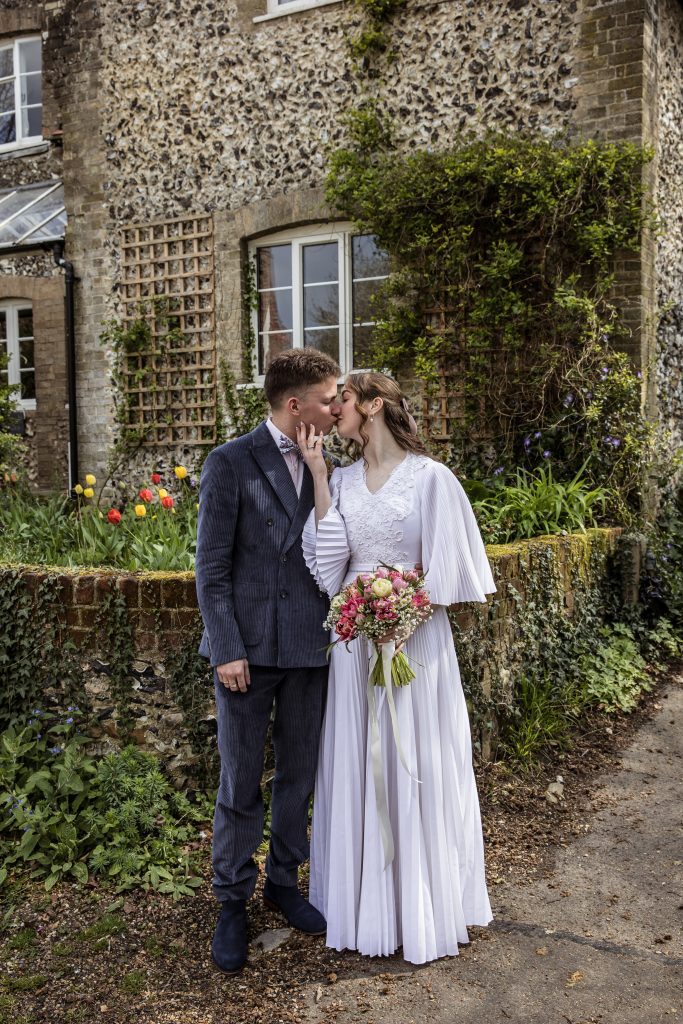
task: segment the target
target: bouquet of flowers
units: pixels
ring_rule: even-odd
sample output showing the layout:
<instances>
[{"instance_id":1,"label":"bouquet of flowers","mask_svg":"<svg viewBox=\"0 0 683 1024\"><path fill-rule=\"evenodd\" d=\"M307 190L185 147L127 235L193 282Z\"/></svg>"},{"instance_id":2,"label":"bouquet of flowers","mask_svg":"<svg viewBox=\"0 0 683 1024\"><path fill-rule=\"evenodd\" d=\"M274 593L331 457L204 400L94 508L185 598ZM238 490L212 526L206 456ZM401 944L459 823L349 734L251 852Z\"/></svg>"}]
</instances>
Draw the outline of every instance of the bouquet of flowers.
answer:
<instances>
[{"instance_id":1,"label":"bouquet of flowers","mask_svg":"<svg viewBox=\"0 0 683 1024\"><path fill-rule=\"evenodd\" d=\"M419 570L380 565L374 573L361 573L338 594L332 600L325 626L336 631L338 638L334 643L347 642L363 635L375 645L376 655L369 680L372 685L386 685L381 646L391 643L401 645L414 632L418 625L432 615L433 609L424 584L424 577ZM391 683L395 686L406 686L415 676L404 653L400 651L391 658Z\"/></svg>"}]
</instances>

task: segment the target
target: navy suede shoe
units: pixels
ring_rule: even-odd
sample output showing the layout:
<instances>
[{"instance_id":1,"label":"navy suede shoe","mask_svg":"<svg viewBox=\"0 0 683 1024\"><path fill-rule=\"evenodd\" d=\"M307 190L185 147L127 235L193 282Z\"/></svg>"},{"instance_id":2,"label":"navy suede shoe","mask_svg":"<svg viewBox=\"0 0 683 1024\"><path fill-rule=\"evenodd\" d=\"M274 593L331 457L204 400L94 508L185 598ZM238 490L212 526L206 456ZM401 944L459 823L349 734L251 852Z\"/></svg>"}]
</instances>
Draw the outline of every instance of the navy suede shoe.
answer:
<instances>
[{"instance_id":1,"label":"navy suede shoe","mask_svg":"<svg viewBox=\"0 0 683 1024\"><path fill-rule=\"evenodd\" d=\"M222 971L227 974L235 974L241 971L247 961L247 927L246 900L229 900L222 903L221 913L217 924L212 943L211 951L213 963Z\"/></svg>"},{"instance_id":2,"label":"navy suede shoe","mask_svg":"<svg viewBox=\"0 0 683 1024\"><path fill-rule=\"evenodd\" d=\"M281 886L277 885L267 878L265 883L263 897L265 906L281 912L292 927L309 934L316 935L325 934L327 929L326 922L322 914L303 897L296 886Z\"/></svg>"}]
</instances>

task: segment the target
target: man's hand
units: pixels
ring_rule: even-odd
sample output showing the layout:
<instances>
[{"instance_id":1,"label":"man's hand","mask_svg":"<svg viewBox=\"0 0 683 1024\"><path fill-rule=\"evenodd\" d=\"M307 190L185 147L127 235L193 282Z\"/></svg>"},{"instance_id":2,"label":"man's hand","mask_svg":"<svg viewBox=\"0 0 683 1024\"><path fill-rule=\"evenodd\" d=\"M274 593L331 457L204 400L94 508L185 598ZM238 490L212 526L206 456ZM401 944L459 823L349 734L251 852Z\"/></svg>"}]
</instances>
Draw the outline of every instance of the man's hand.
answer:
<instances>
[{"instance_id":1,"label":"man's hand","mask_svg":"<svg viewBox=\"0 0 683 1024\"><path fill-rule=\"evenodd\" d=\"M246 659L241 659L225 664L216 667L217 677L226 689L233 691L240 691L245 694L250 683L250 677L248 663Z\"/></svg>"}]
</instances>

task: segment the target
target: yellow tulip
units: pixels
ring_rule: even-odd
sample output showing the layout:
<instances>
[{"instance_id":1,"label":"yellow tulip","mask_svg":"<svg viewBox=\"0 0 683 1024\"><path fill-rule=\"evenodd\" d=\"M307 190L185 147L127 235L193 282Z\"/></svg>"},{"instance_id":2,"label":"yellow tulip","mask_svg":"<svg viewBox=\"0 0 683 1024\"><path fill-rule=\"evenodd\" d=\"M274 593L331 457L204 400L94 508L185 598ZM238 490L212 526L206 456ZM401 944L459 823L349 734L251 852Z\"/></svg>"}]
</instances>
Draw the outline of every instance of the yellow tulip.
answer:
<instances>
[{"instance_id":1,"label":"yellow tulip","mask_svg":"<svg viewBox=\"0 0 683 1024\"><path fill-rule=\"evenodd\" d=\"M135 514L139 517L143 517L147 514L147 510L145 504L139 504L135 506Z\"/></svg>"},{"instance_id":2,"label":"yellow tulip","mask_svg":"<svg viewBox=\"0 0 683 1024\"><path fill-rule=\"evenodd\" d=\"M85 479L86 484L90 487L94 487L96 483L96 477L92 474L86 474Z\"/></svg>"},{"instance_id":3,"label":"yellow tulip","mask_svg":"<svg viewBox=\"0 0 683 1024\"><path fill-rule=\"evenodd\" d=\"M79 495L83 494L83 488L81 484L77 483L74 487L73 489L76 494Z\"/></svg>"},{"instance_id":4,"label":"yellow tulip","mask_svg":"<svg viewBox=\"0 0 683 1024\"><path fill-rule=\"evenodd\" d=\"M87 488L83 489L83 494L85 498L90 499L94 497L94 491L92 487L85 487Z\"/></svg>"},{"instance_id":5,"label":"yellow tulip","mask_svg":"<svg viewBox=\"0 0 683 1024\"><path fill-rule=\"evenodd\" d=\"M164 499L163 498L168 496L168 492L163 488L159 488L158 491L158 495L160 499Z\"/></svg>"},{"instance_id":6,"label":"yellow tulip","mask_svg":"<svg viewBox=\"0 0 683 1024\"><path fill-rule=\"evenodd\" d=\"M182 480L186 478L188 474L188 470L183 466L176 466L174 469L175 476L180 480Z\"/></svg>"}]
</instances>

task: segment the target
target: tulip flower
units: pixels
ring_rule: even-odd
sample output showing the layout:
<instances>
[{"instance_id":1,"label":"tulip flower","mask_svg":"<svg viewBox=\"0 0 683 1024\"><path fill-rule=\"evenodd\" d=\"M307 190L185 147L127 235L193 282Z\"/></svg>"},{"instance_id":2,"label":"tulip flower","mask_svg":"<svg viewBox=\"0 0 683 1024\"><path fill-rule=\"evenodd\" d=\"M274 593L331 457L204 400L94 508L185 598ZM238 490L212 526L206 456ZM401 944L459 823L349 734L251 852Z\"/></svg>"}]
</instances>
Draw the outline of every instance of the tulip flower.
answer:
<instances>
[{"instance_id":1,"label":"tulip flower","mask_svg":"<svg viewBox=\"0 0 683 1024\"><path fill-rule=\"evenodd\" d=\"M167 497L168 493L164 488L159 488L158 490L158 494L159 498L163 500L163 499Z\"/></svg>"},{"instance_id":2,"label":"tulip flower","mask_svg":"<svg viewBox=\"0 0 683 1024\"><path fill-rule=\"evenodd\" d=\"M161 503L164 508L168 509L172 509L174 505L174 500L170 495L166 495L161 498Z\"/></svg>"},{"instance_id":3,"label":"tulip flower","mask_svg":"<svg viewBox=\"0 0 683 1024\"><path fill-rule=\"evenodd\" d=\"M79 495L83 494L83 490L84 490L81 484L77 483L74 487L73 489L76 494Z\"/></svg>"},{"instance_id":4,"label":"tulip flower","mask_svg":"<svg viewBox=\"0 0 683 1024\"><path fill-rule=\"evenodd\" d=\"M90 499L94 498L94 491L92 487L89 486L83 489L83 494L85 498Z\"/></svg>"},{"instance_id":5,"label":"tulip flower","mask_svg":"<svg viewBox=\"0 0 683 1024\"><path fill-rule=\"evenodd\" d=\"M142 488L139 492L139 496L143 501L147 502L151 502L153 499L153 494L151 490L147 488Z\"/></svg>"},{"instance_id":6,"label":"tulip flower","mask_svg":"<svg viewBox=\"0 0 683 1024\"><path fill-rule=\"evenodd\" d=\"M96 477L92 474L86 474L85 479L86 484L90 487L94 487L96 483Z\"/></svg>"},{"instance_id":7,"label":"tulip flower","mask_svg":"<svg viewBox=\"0 0 683 1024\"><path fill-rule=\"evenodd\" d=\"M113 508L108 511L107 516L108 521L112 524L116 526L120 522L122 517L120 511L114 508Z\"/></svg>"},{"instance_id":8,"label":"tulip flower","mask_svg":"<svg viewBox=\"0 0 683 1024\"><path fill-rule=\"evenodd\" d=\"M160 483L162 478L160 474L158 473L152 473L151 476L151 481L155 486L159 484Z\"/></svg>"},{"instance_id":9,"label":"tulip flower","mask_svg":"<svg viewBox=\"0 0 683 1024\"><path fill-rule=\"evenodd\" d=\"M182 480L186 478L188 474L188 470L183 466L179 465L174 468L174 472L177 479Z\"/></svg>"},{"instance_id":10,"label":"tulip flower","mask_svg":"<svg viewBox=\"0 0 683 1024\"><path fill-rule=\"evenodd\" d=\"M135 513L137 517L143 517L147 514L147 510L145 504L139 504L135 506Z\"/></svg>"}]
</instances>

